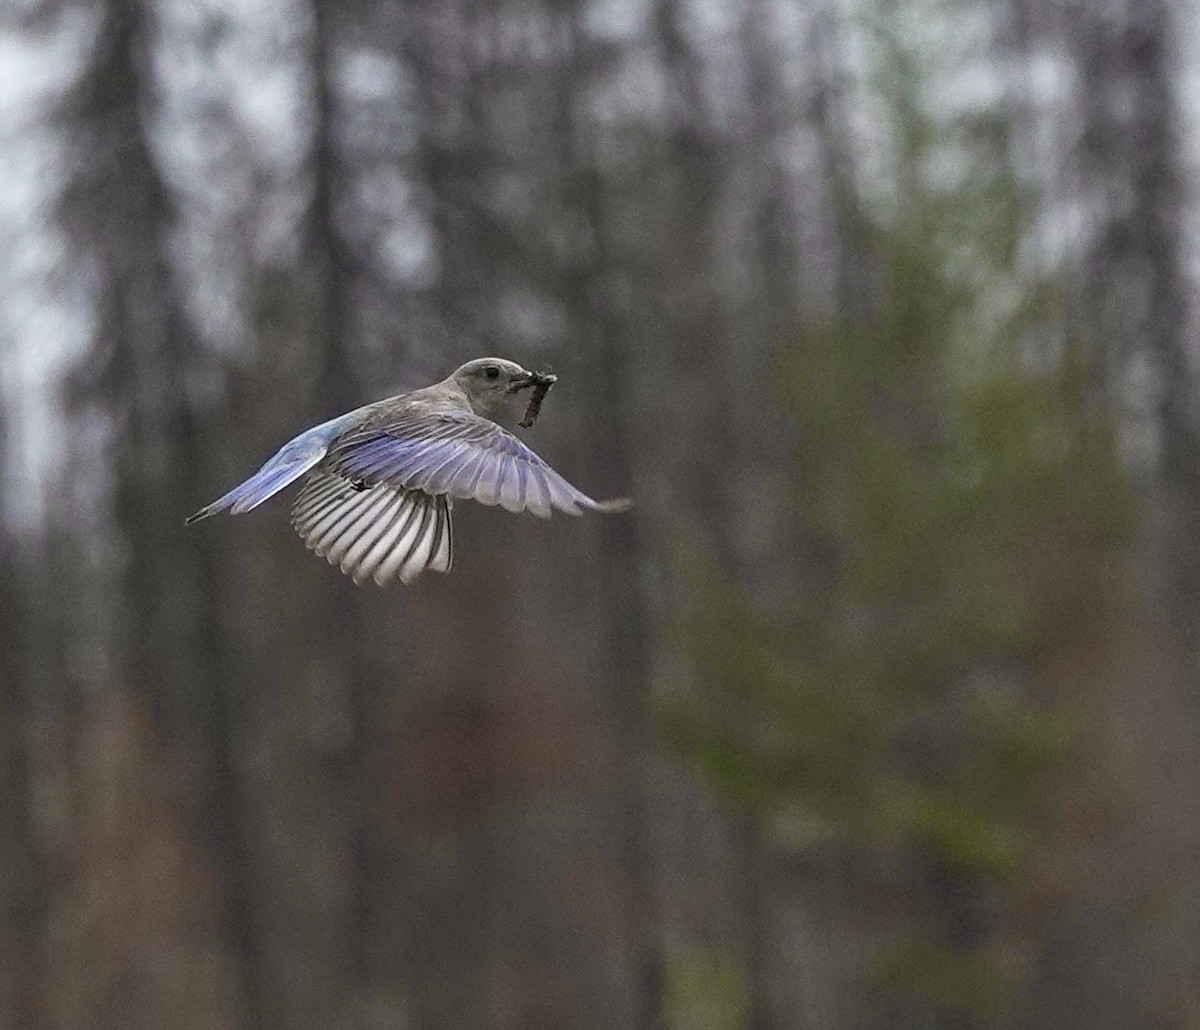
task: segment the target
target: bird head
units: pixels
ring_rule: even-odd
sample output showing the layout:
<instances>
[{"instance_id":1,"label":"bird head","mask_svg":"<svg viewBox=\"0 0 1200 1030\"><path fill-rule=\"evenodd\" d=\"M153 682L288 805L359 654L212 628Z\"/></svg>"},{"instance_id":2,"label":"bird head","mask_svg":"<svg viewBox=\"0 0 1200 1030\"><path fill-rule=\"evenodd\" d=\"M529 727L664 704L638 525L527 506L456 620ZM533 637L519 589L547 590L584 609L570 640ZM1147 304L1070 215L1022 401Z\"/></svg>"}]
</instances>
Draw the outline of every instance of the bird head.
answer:
<instances>
[{"instance_id":1,"label":"bird head","mask_svg":"<svg viewBox=\"0 0 1200 1030\"><path fill-rule=\"evenodd\" d=\"M471 360L460 367L449 377L464 391L474 413L486 417L496 419L513 413L516 408L515 399L520 391L535 384L538 377L518 364L505 359L488 357Z\"/></svg>"}]
</instances>

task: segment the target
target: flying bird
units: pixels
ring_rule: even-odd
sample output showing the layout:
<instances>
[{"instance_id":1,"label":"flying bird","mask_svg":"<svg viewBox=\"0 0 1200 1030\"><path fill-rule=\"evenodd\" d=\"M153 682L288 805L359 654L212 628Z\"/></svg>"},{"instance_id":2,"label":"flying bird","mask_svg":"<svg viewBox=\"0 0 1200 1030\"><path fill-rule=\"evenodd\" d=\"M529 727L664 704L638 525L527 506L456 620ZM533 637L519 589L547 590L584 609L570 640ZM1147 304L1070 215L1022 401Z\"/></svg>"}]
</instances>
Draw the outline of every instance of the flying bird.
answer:
<instances>
[{"instance_id":1,"label":"flying bird","mask_svg":"<svg viewBox=\"0 0 1200 1030\"><path fill-rule=\"evenodd\" d=\"M595 501L572 485L515 436L493 420L510 417L520 392L531 387L534 393L522 424L529 424L554 377L528 371L514 362L497 357L468 361L440 383L369 404L303 432L282 447L256 474L186 520L190 524L225 511L247 513L307 473L292 510L292 523L309 548L361 583L370 578L382 586L398 578L407 585L426 568L449 573L453 557L451 510L454 498L468 499L546 518L554 509L577 516L585 510L620 512L631 506L628 500Z\"/></svg>"}]
</instances>

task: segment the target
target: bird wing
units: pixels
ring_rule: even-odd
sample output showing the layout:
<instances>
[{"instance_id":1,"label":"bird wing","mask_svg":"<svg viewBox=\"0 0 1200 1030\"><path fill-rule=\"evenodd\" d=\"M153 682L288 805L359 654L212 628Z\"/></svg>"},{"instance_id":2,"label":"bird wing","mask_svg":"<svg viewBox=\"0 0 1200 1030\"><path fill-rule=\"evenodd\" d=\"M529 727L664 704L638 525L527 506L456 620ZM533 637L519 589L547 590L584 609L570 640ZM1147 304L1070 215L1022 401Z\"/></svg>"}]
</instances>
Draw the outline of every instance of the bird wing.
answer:
<instances>
[{"instance_id":1,"label":"bird wing","mask_svg":"<svg viewBox=\"0 0 1200 1030\"><path fill-rule=\"evenodd\" d=\"M499 505L512 512L528 511L540 517L548 517L554 509L578 516L582 510L621 511L630 505L626 500L596 501L569 483L519 439L492 421L463 410L432 412L403 412L390 421L346 434L331 445L324 465L347 479L372 487L379 483L432 496L471 499L487 505Z\"/></svg>"},{"instance_id":2,"label":"bird wing","mask_svg":"<svg viewBox=\"0 0 1200 1030\"><path fill-rule=\"evenodd\" d=\"M615 511L628 506L624 501L598 502L576 489L516 437L489 420L461 410L409 412L345 433L332 442L319 467L310 474L294 506L292 522L308 546L361 583L369 577L382 585L397 577L407 584L427 567L448 573L453 559L451 499L466 498L548 518L553 508L576 515L584 509Z\"/></svg>"},{"instance_id":3,"label":"bird wing","mask_svg":"<svg viewBox=\"0 0 1200 1030\"><path fill-rule=\"evenodd\" d=\"M218 499L187 518L185 523L190 524L227 510L237 515L249 511L270 498L318 464L326 454L332 437L336 432L336 420L306 431L287 443L251 477Z\"/></svg>"},{"instance_id":4,"label":"bird wing","mask_svg":"<svg viewBox=\"0 0 1200 1030\"><path fill-rule=\"evenodd\" d=\"M381 482L371 483L322 467L310 473L293 507L292 523L311 549L360 583L371 577L381 586L396 578L407 584L426 568L449 573L453 556L450 498Z\"/></svg>"}]
</instances>

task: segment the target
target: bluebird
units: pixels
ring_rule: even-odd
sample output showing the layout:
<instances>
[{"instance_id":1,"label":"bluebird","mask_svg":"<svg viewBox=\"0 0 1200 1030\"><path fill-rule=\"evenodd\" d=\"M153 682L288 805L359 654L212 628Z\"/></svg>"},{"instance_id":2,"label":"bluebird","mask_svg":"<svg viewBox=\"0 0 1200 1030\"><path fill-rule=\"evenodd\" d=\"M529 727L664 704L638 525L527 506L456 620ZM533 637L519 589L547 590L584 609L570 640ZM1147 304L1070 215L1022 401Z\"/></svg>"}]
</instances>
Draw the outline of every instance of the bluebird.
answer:
<instances>
[{"instance_id":1,"label":"bluebird","mask_svg":"<svg viewBox=\"0 0 1200 1030\"><path fill-rule=\"evenodd\" d=\"M546 518L554 509L577 516L585 510L615 513L629 508L629 500L596 501L577 489L496 420L509 416L521 391L533 387L533 401L522 424L529 422L553 377L532 373L508 359L482 358L467 362L440 383L369 404L303 432L282 447L256 474L186 520L190 524L225 511L247 513L307 473L292 510L292 523L309 548L361 583L371 577L382 586L397 578L408 584L426 568L449 573L453 556L451 510L454 498L468 499Z\"/></svg>"}]
</instances>

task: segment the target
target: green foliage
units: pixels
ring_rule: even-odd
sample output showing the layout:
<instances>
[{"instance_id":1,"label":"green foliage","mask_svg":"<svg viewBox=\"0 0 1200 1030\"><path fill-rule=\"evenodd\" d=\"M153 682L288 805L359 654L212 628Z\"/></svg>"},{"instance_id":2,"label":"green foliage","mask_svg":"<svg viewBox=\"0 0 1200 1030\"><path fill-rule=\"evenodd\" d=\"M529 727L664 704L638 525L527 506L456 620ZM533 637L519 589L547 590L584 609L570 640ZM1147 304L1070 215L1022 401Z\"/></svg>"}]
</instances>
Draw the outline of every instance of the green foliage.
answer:
<instances>
[{"instance_id":1,"label":"green foliage","mask_svg":"<svg viewBox=\"0 0 1200 1030\"><path fill-rule=\"evenodd\" d=\"M990 889L1016 890L1036 839L1037 813L1057 761L1071 745L1071 718L1038 702L1037 673L1042 661L1094 626L1120 586L1121 556L1132 522L1132 496L1121 469L1110 422L1076 405L1075 373L1063 367L1034 377L1005 371L956 382L933 357L945 346L944 313L928 301L923 313L809 335L784 354L783 400L796 429L786 562L805 595L791 609L772 609L730 584L703 548L680 555L684 600L676 630L689 672L686 684L661 693L660 712L669 735L736 807L760 815L791 844L921 853ZM947 970L945 982L929 974L930 952L917 963L892 962L889 983L913 970L912 989L975 998L981 960Z\"/></svg>"},{"instance_id":2,"label":"green foliage","mask_svg":"<svg viewBox=\"0 0 1200 1030\"><path fill-rule=\"evenodd\" d=\"M733 805L764 820L781 847L877 861L881 853L939 869L991 893L1014 898L1035 852L1039 809L1072 738L1070 714L1052 711L1037 696L1042 663L1095 625L1121 587L1121 559L1133 525L1133 496L1118 456L1113 420L1088 396L1089 372L1069 345L1029 362L1027 352L1053 306L1054 283L1021 276L1016 266L1028 216L1020 188L997 155L1004 129L979 116L942 131L922 112L911 63L896 59L890 79L899 139L892 189L867 199L844 189L845 216L878 283L874 309L812 324L779 354L780 402L794 430L780 568L799 588L791 610L761 603L721 575L717 560L696 545L679 554L683 601L676 630L688 675L659 694L664 731ZM1003 972L982 948L959 953L931 930L881 963L881 983L943 1009L990 1012ZM919 173L922 158L949 138L962 144L969 173L952 189L935 188Z\"/></svg>"},{"instance_id":3,"label":"green foliage","mask_svg":"<svg viewBox=\"0 0 1200 1030\"><path fill-rule=\"evenodd\" d=\"M733 957L716 950L690 945L671 949L667 955L663 1006L666 1025L673 1030L742 1030L748 1026L750 1015L749 994Z\"/></svg>"},{"instance_id":4,"label":"green foliage","mask_svg":"<svg viewBox=\"0 0 1200 1030\"><path fill-rule=\"evenodd\" d=\"M1034 378L999 373L967 384L880 371L869 357L896 349L890 331L867 328L813 335L785 355L784 400L798 431L789 510L795 513L787 556L808 594L794 610L768 611L728 584L709 555L695 549L679 557L685 580L678 638L692 673L690 690L663 695L662 713L674 739L699 761L734 802L759 811L806 809L843 838L921 840L955 865L980 874L1005 874L1017 864L1044 768L1070 741L1069 721L1033 704L1026 684L1038 661L1093 624L1119 582L1119 560L1132 520L1132 501L1106 420L1074 411L1069 372ZM940 320L931 308L929 336Z\"/></svg>"},{"instance_id":5,"label":"green foliage","mask_svg":"<svg viewBox=\"0 0 1200 1030\"><path fill-rule=\"evenodd\" d=\"M988 953L966 953L918 942L901 949L894 949L885 954L878 963L873 985L880 992L899 992L918 999L934 1012L949 1013L961 1018L996 1016L1002 1011L1002 998L995 970L996 963L1003 961Z\"/></svg>"}]
</instances>

